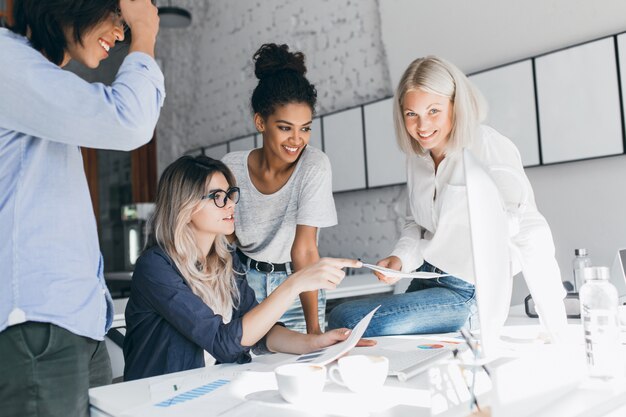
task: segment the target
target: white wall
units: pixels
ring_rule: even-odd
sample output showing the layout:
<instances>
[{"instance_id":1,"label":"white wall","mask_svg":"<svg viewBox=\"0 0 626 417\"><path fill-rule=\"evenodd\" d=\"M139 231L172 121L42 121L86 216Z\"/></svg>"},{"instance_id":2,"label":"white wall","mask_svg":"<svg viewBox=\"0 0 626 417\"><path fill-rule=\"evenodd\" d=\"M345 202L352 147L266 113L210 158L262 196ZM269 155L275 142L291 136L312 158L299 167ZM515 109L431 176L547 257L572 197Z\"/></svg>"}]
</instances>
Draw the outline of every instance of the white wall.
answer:
<instances>
[{"instance_id":1,"label":"white wall","mask_svg":"<svg viewBox=\"0 0 626 417\"><path fill-rule=\"evenodd\" d=\"M563 278L572 279L571 264L575 248L583 247L588 248L593 264L611 266L615 256L617 248L626 246L626 156L613 157L527 169L527 174L533 186L538 206L552 228L557 252L557 259L562 269Z\"/></svg>"},{"instance_id":2,"label":"white wall","mask_svg":"<svg viewBox=\"0 0 626 417\"><path fill-rule=\"evenodd\" d=\"M379 0L382 38L388 62L392 85L396 85L403 71L414 58L431 54L438 55L453 62L466 73L473 72L558 49L566 46L617 33L626 30L626 3L622 0L482 0L461 1L455 0L424 1L405 0Z\"/></svg>"}]
</instances>

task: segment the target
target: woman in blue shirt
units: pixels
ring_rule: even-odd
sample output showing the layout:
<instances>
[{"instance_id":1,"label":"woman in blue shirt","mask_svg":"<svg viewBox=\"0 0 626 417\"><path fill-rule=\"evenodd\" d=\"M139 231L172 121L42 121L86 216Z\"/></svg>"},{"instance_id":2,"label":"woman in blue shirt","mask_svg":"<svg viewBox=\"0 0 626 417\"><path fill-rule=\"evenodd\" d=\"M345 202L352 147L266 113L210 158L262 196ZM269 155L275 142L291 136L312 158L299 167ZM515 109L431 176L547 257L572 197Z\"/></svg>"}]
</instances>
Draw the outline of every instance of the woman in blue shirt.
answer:
<instances>
[{"instance_id":1,"label":"woman in blue shirt","mask_svg":"<svg viewBox=\"0 0 626 417\"><path fill-rule=\"evenodd\" d=\"M320 334L300 334L276 323L299 294L305 291L335 288L344 276L343 267L361 267L360 262L346 259L324 259L293 274L261 303L257 303L254 292L247 284L243 266L233 254L226 237L234 232L234 208L239 199L239 189L231 172L223 163L205 156L183 156L166 168L159 182L149 248L138 259L132 281L131 295L126 310L127 333L124 342L125 369L123 378L130 380L205 366L204 352L209 352L219 363L230 362L245 363L250 361L250 350L260 353L267 352L307 353L333 344L348 337L349 330L343 328Z\"/></svg>"}]
</instances>

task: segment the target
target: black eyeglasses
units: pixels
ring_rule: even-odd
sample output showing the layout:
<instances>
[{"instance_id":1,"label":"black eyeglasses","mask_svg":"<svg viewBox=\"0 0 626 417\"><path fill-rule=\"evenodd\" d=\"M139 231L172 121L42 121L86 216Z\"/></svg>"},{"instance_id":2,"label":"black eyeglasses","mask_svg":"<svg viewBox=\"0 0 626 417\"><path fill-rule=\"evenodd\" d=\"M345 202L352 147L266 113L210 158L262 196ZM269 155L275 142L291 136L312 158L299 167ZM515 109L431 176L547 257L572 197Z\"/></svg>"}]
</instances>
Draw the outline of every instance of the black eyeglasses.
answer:
<instances>
[{"instance_id":1,"label":"black eyeglasses","mask_svg":"<svg viewBox=\"0 0 626 417\"><path fill-rule=\"evenodd\" d=\"M201 199L212 199L214 203L218 208L222 208L226 206L227 199L232 201L233 203L237 204L239 200L240 196L240 191L239 187L230 187L227 191L221 190L217 190L212 192L207 195L201 197Z\"/></svg>"}]
</instances>

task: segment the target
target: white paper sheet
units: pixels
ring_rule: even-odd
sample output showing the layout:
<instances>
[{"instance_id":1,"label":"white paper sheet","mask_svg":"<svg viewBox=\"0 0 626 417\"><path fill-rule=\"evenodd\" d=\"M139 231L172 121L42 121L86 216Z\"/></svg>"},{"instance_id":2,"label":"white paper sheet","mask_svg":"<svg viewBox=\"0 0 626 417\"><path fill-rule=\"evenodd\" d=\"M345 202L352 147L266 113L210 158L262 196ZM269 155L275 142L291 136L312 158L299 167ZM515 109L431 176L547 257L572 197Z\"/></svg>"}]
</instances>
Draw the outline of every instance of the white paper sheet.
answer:
<instances>
[{"instance_id":1,"label":"white paper sheet","mask_svg":"<svg viewBox=\"0 0 626 417\"><path fill-rule=\"evenodd\" d=\"M376 265L368 264L363 263L363 267L364 267L380 273L388 277L393 278L411 278L430 279L442 277L449 276L449 274L441 274L429 272L408 272L410 273L390 269Z\"/></svg>"},{"instance_id":2,"label":"white paper sheet","mask_svg":"<svg viewBox=\"0 0 626 417\"><path fill-rule=\"evenodd\" d=\"M342 342L336 344L320 350L299 356L294 362L310 363L320 365L325 365L337 359L356 346L356 345L363 335L376 311L377 311L380 305L375 308L362 319L359 322L354 328L348 338Z\"/></svg>"}]
</instances>

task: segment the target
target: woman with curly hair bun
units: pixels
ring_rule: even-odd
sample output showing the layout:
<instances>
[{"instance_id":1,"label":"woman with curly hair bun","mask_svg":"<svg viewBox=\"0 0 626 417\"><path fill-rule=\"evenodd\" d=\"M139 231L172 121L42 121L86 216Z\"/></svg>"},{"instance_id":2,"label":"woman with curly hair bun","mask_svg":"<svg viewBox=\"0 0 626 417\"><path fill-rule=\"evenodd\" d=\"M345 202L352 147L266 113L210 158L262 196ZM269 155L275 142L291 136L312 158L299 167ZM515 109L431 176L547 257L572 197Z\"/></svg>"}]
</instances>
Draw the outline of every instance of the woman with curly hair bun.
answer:
<instances>
[{"instance_id":1,"label":"woman with curly hair bun","mask_svg":"<svg viewBox=\"0 0 626 417\"><path fill-rule=\"evenodd\" d=\"M301 52L290 52L287 45L263 44L254 55L255 74L259 81L252 95L251 102L255 127L263 139L262 147L249 151L233 152L222 158L235 175L242 190L242 199L238 206L235 229L240 260L247 266L248 282L255 291L258 301L265 299L293 272L301 270L319 259L317 240L319 229L336 225L337 218L332 192L332 177L329 159L322 151L309 145L317 95L315 87L307 80L304 56ZM323 330L326 300L324 290L303 293L281 319L289 328L302 332L319 333Z\"/></svg>"}]
</instances>

